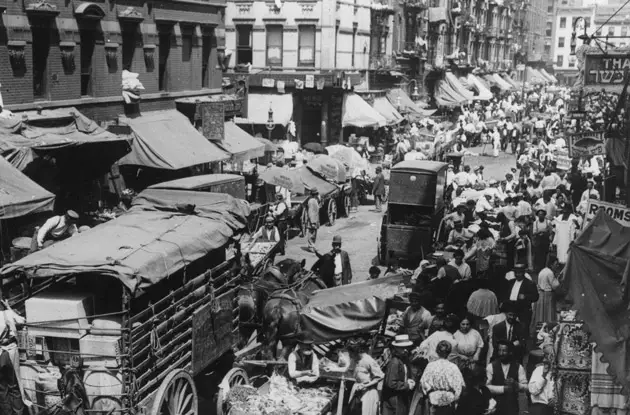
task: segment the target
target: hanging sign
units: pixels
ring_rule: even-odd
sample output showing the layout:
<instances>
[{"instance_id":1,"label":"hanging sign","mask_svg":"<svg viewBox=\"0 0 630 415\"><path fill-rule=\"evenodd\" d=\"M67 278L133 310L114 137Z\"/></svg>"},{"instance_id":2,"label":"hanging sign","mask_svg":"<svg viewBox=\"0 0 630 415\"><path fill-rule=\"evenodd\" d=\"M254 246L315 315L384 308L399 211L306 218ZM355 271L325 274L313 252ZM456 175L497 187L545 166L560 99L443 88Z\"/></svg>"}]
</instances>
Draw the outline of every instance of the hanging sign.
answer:
<instances>
[{"instance_id":1,"label":"hanging sign","mask_svg":"<svg viewBox=\"0 0 630 415\"><path fill-rule=\"evenodd\" d=\"M599 210L604 210L612 218L620 224L626 227L630 227L630 209L621 205L609 203L597 200L589 199L587 206L587 212L582 227L583 230L589 222L593 219Z\"/></svg>"},{"instance_id":2,"label":"hanging sign","mask_svg":"<svg viewBox=\"0 0 630 415\"><path fill-rule=\"evenodd\" d=\"M577 133L569 134L567 143L570 157L576 157L600 155L605 155L605 140L604 131L587 131Z\"/></svg>"},{"instance_id":3,"label":"hanging sign","mask_svg":"<svg viewBox=\"0 0 630 415\"><path fill-rule=\"evenodd\" d=\"M589 53L585 55L584 70L584 86L608 87L615 86L623 86L625 75L630 69L630 56L627 52L623 53L616 53L610 50L607 54L592 54Z\"/></svg>"}]
</instances>

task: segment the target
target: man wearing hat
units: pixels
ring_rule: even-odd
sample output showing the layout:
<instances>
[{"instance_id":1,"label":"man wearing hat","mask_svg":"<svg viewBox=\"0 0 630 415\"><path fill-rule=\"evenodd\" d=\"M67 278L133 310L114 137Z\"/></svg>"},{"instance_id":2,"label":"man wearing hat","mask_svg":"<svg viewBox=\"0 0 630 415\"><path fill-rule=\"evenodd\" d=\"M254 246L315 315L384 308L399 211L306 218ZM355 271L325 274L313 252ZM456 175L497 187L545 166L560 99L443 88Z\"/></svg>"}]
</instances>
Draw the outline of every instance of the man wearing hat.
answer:
<instances>
[{"instance_id":1,"label":"man wearing hat","mask_svg":"<svg viewBox=\"0 0 630 415\"><path fill-rule=\"evenodd\" d=\"M310 336L306 333L302 333L299 338L297 347L289 354L287 361L289 377L297 383L312 383L318 380L320 374L319 371L319 361L312 348L313 342Z\"/></svg>"},{"instance_id":2,"label":"man wearing hat","mask_svg":"<svg viewBox=\"0 0 630 415\"><path fill-rule=\"evenodd\" d=\"M505 320L494 325L491 330L492 346L495 358L498 352L498 343L507 341L512 347L512 349L517 358L522 359L524 348L526 345L527 333L526 326L518 321L516 310L518 310L514 302L508 301L503 304L502 309L504 311L506 318Z\"/></svg>"},{"instance_id":3,"label":"man wearing hat","mask_svg":"<svg viewBox=\"0 0 630 415\"><path fill-rule=\"evenodd\" d=\"M51 245L56 242L60 241L72 236L78 232L77 224L79 217L78 213L72 210L68 210L64 215L54 216L48 219L38 231L36 236L37 242L37 250L42 249Z\"/></svg>"},{"instance_id":4,"label":"man wearing hat","mask_svg":"<svg viewBox=\"0 0 630 415\"><path fill-rule=\"evenodd\" d=\"M512 273L505 274L507 279L506 289L502 297L502 301L510 301L514 303L515 308L515 312L524 328L529 328L532 316L532 305L540 298L536 284L532 281L530 276L526 273L526 268L525 264L520 263L515 265Z\"/></svg>"},{"instance_id":5,"label":"man wearing hat","mask_svg":"<svg viewBox=\"0 0 630 415\"><path fill-rule=\"evenodd\" d=\"M386 368L381 397L382 401L381 415L408 415L412 393L415 387L415 382L412 378L412 374L409 368L409 349L413 344L408 335L407 334L397 335L391 345L392 349L392 356Z\"/></svg>"},{"instance_id":6,"label":"man wearing hat","mask_svg":"<svg viewBox=\"0 0 630 415\"><path fill-rule=\"evenodd\" d=\"M289 210L288 204L285 202L284 197L281 193L276 193L276 203L273 209L273 213L280 236L280 244L279 255L285 255L287 225Z\"/></svg>"},{"instance_id":7,"label":"man wearing hat","mask_svg":"<svg viewBox=\"0 0 630 415\"><path fill-rule=\"evenodd\" d=\"M317 236L317 232L320 225L319 218L320 211L319 194L317 188L311 188L311 195L308 199L307 204L307 221L308 241L309 249L313 252L315 245Z\"/></svg>"},{"instance_id":8,"label":"man wearing hat","mask_svg":"<svg viewBox=\"0 0 630 415\"><path fill-rule=\"evenodd\" d=\"M332 286L338 286L351 284L352 280L352 271L348 252L341 249L342 243L342 238L338 235L334 235L332 243L332 250L328 253L323 255L318 253L314 248L314 252L319 258L317 262L312 269L315 271L319 271L322 278L326 281L329 288L332 281ZM327 269L329 274L332 274L332 277L323 275ZM324 263L333 261L333 262L327 265Z\"/></svg>"},{"instance_id":9,"label":"man wearing hat","mask_svg":"<svg viewBox=\"0 0 630 415\"><path fill-rule=\"evenodd\" d=\"M432 319L432 315L427 309L423 307L423 299L421 293L413 292L409 294L410 305L404 312L402 316L402 323L401 332L407 334L412 342L417 346L423 341L428 330Z\"/></svg>"}]
</instances>

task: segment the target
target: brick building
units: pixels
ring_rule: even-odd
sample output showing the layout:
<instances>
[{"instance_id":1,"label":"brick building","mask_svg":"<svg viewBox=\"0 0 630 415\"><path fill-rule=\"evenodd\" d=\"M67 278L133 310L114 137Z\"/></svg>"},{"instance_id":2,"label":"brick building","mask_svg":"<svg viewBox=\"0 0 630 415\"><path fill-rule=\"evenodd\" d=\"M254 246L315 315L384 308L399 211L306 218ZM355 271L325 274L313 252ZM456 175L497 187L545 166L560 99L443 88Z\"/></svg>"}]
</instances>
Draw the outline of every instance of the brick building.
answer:
<instances>
[{"instance_id":1,"label":"brick building","mask_svg":"<svg viewBox=\"0 0 630 415\"><path fill-rule=\"evenodd\" d=\"M221 76L218 58L224 46L223 18L225 5L223 0L201 1L193 0L149 3L104 1L92 2L50 0L30 1L4 2L6 10L2 17L5 30L0 41L0 60L6 63L0 66L0 84L5 106L13 112L37 108L75 107L87 116L100 122L109 122L121 114L132 112L175 108L175 99L221 93ZM122 73L124 69L137 73L144 88L139 105L125 105L121 93Z\"/></svg>"}]
</instances>

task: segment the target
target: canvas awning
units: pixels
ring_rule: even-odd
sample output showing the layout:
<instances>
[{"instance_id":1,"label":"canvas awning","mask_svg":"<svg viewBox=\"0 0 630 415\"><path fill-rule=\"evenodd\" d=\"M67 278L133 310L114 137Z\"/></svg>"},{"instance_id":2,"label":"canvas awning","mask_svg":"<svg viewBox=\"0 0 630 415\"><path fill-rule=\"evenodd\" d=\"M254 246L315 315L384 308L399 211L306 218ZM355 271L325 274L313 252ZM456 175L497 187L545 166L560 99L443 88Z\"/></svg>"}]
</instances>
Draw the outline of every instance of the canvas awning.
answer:
<instances>
[{"instance_id":1,"label":"canvas awning","mask_svg":"<svg viewBox=\"0 0 630 415\"><path fill-rule=\"evenodd\" d=\"M474 100L474 93L463 86L452 72L445 72L445 80L449 85L452 88L460 95L470 101Z\"/></svg>"},{"instance_id":2,"label":"canvas awning","mask_svg":"<svg viewBox=\"0 0 630 415\"><path fill-rule=\"evenodd\" d=\"M250 209L246 201L234 198L226 194L203 192L191 192L180 190L150 189L142 192L134 200L131 209L119 217L34 253L4 267L0 271L2 278L21 273L27 273L30 278L47 278L74 274L78 279L90 275L99 277L110 276L118 279L133 292L145 289L182 270L217 249L222 249L234 234L246 227ZM185 205L195 207L189 212L178 208Z\"/></svg>"},{"instance_id":3,"label":"canvas awning","mask_svg":"<svg viewBox=\"0 0 630 415\"><path fill-rule=\"evenodd\" d=\"M471 86L477 93L474 98L476 100L490 100L494 97L492 93L474 74L469 74L467 78L468 82Z\"/></svg>"},{"instance_id":4,"label":"canvas awning","mask_svg":"<svg viewBox=\"0 0 630 415\"><path fill-rule=\"evenodd\" d=\"M557 83L557 80L543 68L537 71L546 78L549 82L553 83Z\"/></svg>"},{"instance_id":5,"label":"canvas awning","mask_svg":"<svg viewBox=\"0 0 630 415\"><path fill-rule=\"evenodd\" d=\"M505 81L512 85L513 87L517 89L521 89L522 88L522 84L520 82L513 79L509 76L509 75L506 74L502 75L502 77Z\"/></svg>"},{"instance_id":6,"label":"canvas awning","mask_svg":"<svg viewBox=\"0 0 630 415\"><path fill-rule=\"evenodd\" d=\"M548 82L540 73L533 68L528 66L525 69L525 81L531 84L543 84L547 82Z\"/></svg>"},{"instance_id":7,"label":"canvas awning","mask_svg":"<svg viewBox=\"0 0 630 415\"><path fill-rule=\"evenodd\" d=\"M439 80L436 85L434 98L439 106L452 107L459 106L468 102L468 99L462 96L455 91L447 82L443 80Z\"/></svg>"},{"instance_id":8,"label":"canvas awning","mask_svg":"<svg viewBox=\"0 0 630 415\"><path fill-rule=\"evenodd\" d=\"M272 109L273 113L273 120L275 124L285 126L291 121L293 114L293 94L261 93L249 93L247 99L247 117L248 123L255 124L267 124L269 119L269 110Z\"/></svg>"},{"instance_id":9,"label":"canvas awning","mask_svg":"<svg viewBox=\"0 0 630 415\"><path fill-rule=\"evenodd\" d=\"M387 91L387 97L392 105L396 106L400 106L401 110L413 116L418 117L427 117L432 115L438 110L426 110L418 106L409 96L403 89L399 88L395 88Z\"/></svg>"},{"instance_id":10,"label":"canvas awning","mask_svg":"<svg viewBox=\"0 0 630 415\"><path fill-rule=\"evenodd\" d=\"M238 126L232 122L226 122L224 126L225 132L225 138L223 142L219 143L220 147L232 156L232 161L237 162L245 161L264 156L265 152L265 143L262 142L256 139Z\"/></svg>"},{"instance_id":11,"label":"canvas awning","mask_svg":"<svg viewBox=\"0 0 630 415\"><path fill-rule=\"evenodd\" d=\"M382 127L387 125L387 120L377 111L358 95L353 93L344 94L342 118L342 127L350 126L362 128L367 127Z\"/></svg>"},{"instance_id":12,"label":"canvas awning","mask_svg":"<svg viewBox=\"0 0 630 415\"><path fill-rule=\"evenodd\" d=\"M14 218L36 213L52 210L55 196L44 189L9 163L4 158L0 157L0 220Z\"/></svg>"},{"instance_id":13,"label":"canvas awning","mask_svg":"<svg viewBox=\"0 0 630 415\"><path fill-rule=\"evenodd\" d=\"M202 164L223 161L230 159L230 155L208 140L200 133L194 127L186 116L176 110L166 110L146 113L139 117L125 120L132 130L134 137L131 152L119 161L119 165L131 165L168 170L177 170Z\"/></svg>"},{"instance_id":14,"label":"canvas awning","mask_svg":"<svg viewBox=\"0 0 630 415\"><path fill-rule=\"evenodd\" d=\"M394 125L400 123L403 119L402 115L398 112L385 96L381 97L377 97L374 99L373 108L384 117L389 125Z\"/></svg>"},{"instance_id":15,"label":"canvas awning","mask_svg":"<svg viewBox=\"0 0 630 415\"><path fill-rule=\"evenodd\" d=\"M495 73L491 75L493 76L492 77L496 82L502 90L509 91L515 88L512 85L503 79L499 74Z\"/></svg>"}]
</instances>

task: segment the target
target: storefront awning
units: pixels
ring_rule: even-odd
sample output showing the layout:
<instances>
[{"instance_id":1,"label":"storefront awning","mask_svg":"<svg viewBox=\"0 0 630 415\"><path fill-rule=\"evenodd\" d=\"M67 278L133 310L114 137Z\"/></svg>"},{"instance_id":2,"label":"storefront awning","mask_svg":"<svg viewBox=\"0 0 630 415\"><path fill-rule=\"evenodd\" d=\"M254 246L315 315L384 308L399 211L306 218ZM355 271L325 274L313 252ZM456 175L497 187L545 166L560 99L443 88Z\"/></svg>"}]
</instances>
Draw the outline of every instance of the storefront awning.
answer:
<instances>
[{"instance_id":1,"label":"storefront awning","mask_svg":"<svg viewBox=\"0 0 630 415\"><path fill-rule=\"evenodd\" d=\"M469 74L466 80L477 93L474 98L476 100L490 100L494 97L492 93L474 74Z\"/></svg>"},{"instance_id":2,"label":"storefront awning","mask_svg":"<svg viewBox=\"0 0 630 415\"><path fill-rule=\"evenodd\" d=\"M4 158L0 157L0 220L14 218L36 213L52 210L55 197L52 193L48 192L8 162Z\"/></svg>"},{"instance_id":3,"label":"storefront awning","mask_svg":"<svg viewBox=\"0 0 630 415\"><path fill-rule=\"evenodd\" d=\"M543 84L547 82L548 82L540 73L533 68L529 66L525 68L525 81L531 84Z\"/></svg>"},{"instance_id":4,"label":"storefront awning","mask_svg":"<svg viewBox=\"0 0 630 415\"><path fill-rule=\"evenodd\" d=\"M539 73L545 77L549 82L553 83L557 83L557 81L554 76L550 74L543 68L542 67L539 71Z\"/></svg>"},{"instance_id":5,"label":"storefront awning","mask_svg":"<svg viewBox=\"0 0 630 415\"><path fill-rule=\"evenodd\" d=\"M438 110L426 110L418 106L407 94L403 89L399 88L395 88L387 91L387 97L392 105L396 107L400 107L402 111L407 113L412 116L419 117L427 117L432 115Z\"/></svg>"},{"instance_id":6,"label":"storefront awning","mask_svg":"<svg viewBox=\"0 0 630 415\"><path fill-rule=\"evenodd\" d=\"M389 125L397 124L403 121L403 117L389 101L386 97L378 97L374 99L373 108L384 117Z\"/></svg>"},{"instance_id":7,"label":"storefront awning","mask_svg":"<svg viewBox=\"0 0 630 415\"><path fill-rule=\"evenodd\" d=\"M513 89L515 87L503 79L499 74L493 73L492 76L502 90L509 91Z\"/></svg>"},{"instance_id":8,"label":"storefront awning","mask_svg":"<svg viewBox=\"0 0 630 415\"><path fill-rule=\"evenodd\" d=\"M468 99L460 95L444 80L439 80L436 86L435 93L435 100L439 106L452 107L459 106L467 103Z\"/></svg>"},{"instance_id":9,"label":"storefront awning","mask_svg":"<svg viewBox=\"0 0 630 415\"><path fill-rule=\"evenodd\" d=\"M342 121L342 127L352 126L361 128L368 127L382 127L387 125L387 120L377 111L358 95L354 93L344 94Z\"/></svg>"},{"instance_id":10,"label":"storefront awning","mask_svg":"<svg viewBox=\"0 0 630 415\"><path fill-rule=\"evenodd\" d=\"M168 110L147 113L137 118L127 119L127 123L131 128L134 134L131 153L122 158L119 162L120 165L131 165L168 170L177 170L203 164L228 160L230 155L208 140L194 128L189 119L177 110Z\"/></svg>"},{"instance_id":11,"label":"storefront awning","mask_svg":"<svg viewBox=\"0 0 630 415\"><path fill-rule=\"evenodd\" d=\"M292 118L293 112L293 94L257 93L249 93L247 99L247 120L252 124L267 124L269 119L269 110L272 109L273 113L273 120L275 124L286 126Z\"/></svg>"},{"instance_id":12,"label":"storefront awning","mask_svg":"<svg viewBox=\"0 0 630 415\"><path fill-rule=\"evenodd\" d=\"M232 156L232 161L237 162L242 162L264 156L265 150L265 143L258 140L232 122L225 122L225 140L219 144L224 150Z\"/></svg>"},{"instance_id":13,"label":"storefront awning","mask_svg":"<svg viewBox=\"0 0 630 415\"><path fill-rule=\"evenodd\" d=\"M505 74L501 76L504 80L510 84L515 88L520 90L522 87L522 83L511 78L509 75Z\"/></svg>"},{"instance_id":14,"label":"storefront awning","mask_svg":"<svg viewBox=\"0 0 630 415\"><path fill-rule=\"evenodd\" d=\"M445 80L449 85L453 89L460 95L468 101L472 101L474 98L474 93L466 89L459 81L455 75L451 72L445 72Z\"/></svg>"}]
</instances>

